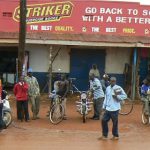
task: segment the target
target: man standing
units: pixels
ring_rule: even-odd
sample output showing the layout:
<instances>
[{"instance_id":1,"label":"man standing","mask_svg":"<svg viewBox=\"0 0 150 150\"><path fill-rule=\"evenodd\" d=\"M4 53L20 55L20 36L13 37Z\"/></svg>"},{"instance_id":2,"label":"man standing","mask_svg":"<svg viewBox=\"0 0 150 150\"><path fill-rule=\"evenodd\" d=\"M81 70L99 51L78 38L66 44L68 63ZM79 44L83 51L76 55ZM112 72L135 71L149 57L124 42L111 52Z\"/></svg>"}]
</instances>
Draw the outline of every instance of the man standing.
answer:
<instances>
[{"instance_id":1,"label":"man standing","mask_svg":"<svg viewBox=\"0 0 150 150\"><path fill-rule=\"evenodd\" d=\"M4 97L4 94L2 90L2 85L1 76L0 78L0 131L2 131L2 129L6 129L6 125L4 121L3 120L3 113L2 115L3 111L3 101L2 101Z\"/></svg>"},{"instance_id":2,"label":"man standing","mask_svg":"<svg viewBox=\"0 0 150 150\"><path fill-rule=\"evenodd\" d=\"M24 81L24 77L22 76L21 75L20 80L16 85L15 83L14 90L14 94L16 98L17 104L17 116L19 120L23 121L24 117L24 113L25 115L25 121L28 122L29 120L28 104L28 87L29 87L27 83L25 82Z\"/></svg>"},{"instance_id":3,"label":"man standing","mask_svg":"<svg viewBox=\"0 0 150 150\"><path fill-rule=\"evenodd\" d=\"M92 67L89 72L89 78L92 74L96 75L94 76L100 79L100 73L98 69L96 64L93 64Z\"/></svg>"},{"instance_id":4,"label":"man standing","mask_svg":"<svg viewBox=\"0 0 150 150\"><path fill-rule=\"evenodd\" d=\"M0 81L0 132L3 128L3 124L2 113L3 106L2 99L2 87L1 78Z\"/></svg>"},{"instance_id":5,"label":"man standing","mask_svg":"<svg viewBox=\"0 0 150 150\"><path fill-rule=\"evenodd\" d=\"M94 97L94 115L91 119L95 120L99 120L102 110L102 107L104 99L104 93L102 89L102 86L99 79L96 78L94 74L91 74L90 77L90 89L93 93Z\"/></svg>"},{"instance_id":6,"label":"man standing","mask_svg":"<svg viewBox=\"0 0 150 150\"><path fill-rule=\"evenodd\" d=\"M104 74L102 80L100 80L101 84L102 84L102 88L105 94L106 89L109 85L110 84L109 81L109 76L106 74Z\"/></svg>"},{"instance_id":7,"label":"man standing","mask_svg":"<svg viewBox=\"0 0 150 150\"><path fill-rule=\"evenodd\" d=\"M57 81L55 81L54 85L54 89L56 92L56 94L60 95L62 98L63 99L62 104L64 107L64 120L68 119L67 118L66 113L66 107L67 95L69 91L69 84L68 80L67 80L65 75L61 75L61 79Z\"/></svg>"},{"instance_id":8,"label":"man standing","mask_svg":"<svg viewBox=\"0 0 150 150\"><path fill-rule=\"evenodd\" d=\"M40 92L39 85L37 79L33 76L32 75L32 68L29 68L28 71L27 77L25 79L26 82L28 83L29 87L28 93L30 102L31 102L31 109L33 114L33 118L31 119L35 120L40 118L38 116L40 105Z\"/></svg>"},{"instance_id":9,"label":"man standing","mask_svg":"<svg viewBox=\"0 0 150 150\"><path fill-rule=\"evenodd\" d=\"M110 80L110 87L109 85L106 89L106 93L103 105L104 112L102 120L102 137L99 139L105 140L103 139L107 139L108 135L108 123L111 118L113 124L112 131L112 136L113 134L112 140L117 140L119 139L118 126L118 117L119 111L121 108L120 102L123 100L125 100L127 97L126 93L124 91L120 86L116 85L116 79L115 77L111 77Z\"/></svg>"}]
</instances>

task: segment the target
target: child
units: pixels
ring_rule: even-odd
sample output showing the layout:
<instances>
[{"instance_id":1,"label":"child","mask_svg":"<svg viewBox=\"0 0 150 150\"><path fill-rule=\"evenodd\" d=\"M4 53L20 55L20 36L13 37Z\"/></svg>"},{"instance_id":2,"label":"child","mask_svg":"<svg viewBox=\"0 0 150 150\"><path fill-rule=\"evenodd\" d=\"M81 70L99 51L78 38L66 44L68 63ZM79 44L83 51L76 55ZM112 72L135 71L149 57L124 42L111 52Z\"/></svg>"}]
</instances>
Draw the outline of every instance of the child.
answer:
<instances>
[{"instance_id":1,"label":"child","mask_svg":"<svg viewBox=\"0 0 150 150\"><path fill-rule=\"evenodd\" d=\"M28 104L28 89L29 87L27 83L25 82L24 81L24 77L22 76L21 75L20 80L16 85L15 83L14 89L14 93L16 97L17 103L17 114L18 120L22 120L20 121L22 122L24 118L24 113L25 115L25 121L28 122L29 120Z\"/></svg>"},{"instance_id":2,"label":"child","mask_svg":"<svg viewBox=\"0 0 150 150\"><path fill-rule=\"evenodd\" d=\"M149 100L148 102L147 95L150 94L150 84L147 79L144 79L141 89L141 99L145 104L145 108L144 109L145 115L150 115Z\"/></svg>"}]
</instances>

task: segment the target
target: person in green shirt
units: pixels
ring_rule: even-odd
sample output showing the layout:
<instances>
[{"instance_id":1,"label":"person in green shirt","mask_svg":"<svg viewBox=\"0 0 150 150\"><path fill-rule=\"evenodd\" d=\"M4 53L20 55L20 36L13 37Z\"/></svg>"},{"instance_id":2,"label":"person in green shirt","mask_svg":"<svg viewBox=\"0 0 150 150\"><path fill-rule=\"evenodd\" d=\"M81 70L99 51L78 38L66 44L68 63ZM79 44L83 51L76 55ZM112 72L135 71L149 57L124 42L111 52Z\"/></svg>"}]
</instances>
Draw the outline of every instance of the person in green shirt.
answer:
<instances>
[{"instance_id":1,"label":"person in green shirt","mask_svg":"<svg viewBox=\"0 0 150 150\"><path fill-rule=\"evenodd\" d=\"M34 120L39 119L39 115L38 117L40 106L40 90L39 85L37 80L32 74L33 70L32 72L32 68L29 68L28 71L26 78L25 76L25 81L28 83L29 87L28 93L29 99L31 103L31 109L33 114L33 118L32 119Z\"/></svg>"}]
</instances>

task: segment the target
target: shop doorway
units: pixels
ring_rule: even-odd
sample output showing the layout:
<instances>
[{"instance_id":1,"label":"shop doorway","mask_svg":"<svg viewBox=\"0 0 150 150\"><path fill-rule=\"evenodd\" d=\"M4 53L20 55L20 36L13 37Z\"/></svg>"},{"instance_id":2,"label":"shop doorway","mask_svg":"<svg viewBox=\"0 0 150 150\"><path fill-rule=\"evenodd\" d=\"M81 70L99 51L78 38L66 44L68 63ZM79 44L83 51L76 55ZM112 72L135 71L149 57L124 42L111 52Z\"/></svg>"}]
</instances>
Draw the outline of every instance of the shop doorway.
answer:
<instances>
[{"instance_id":1,"label":"shop doorway","mask_svg":"<svg viewBox=\"0 0 150 150\"><path fill-rule=\"evenodd\" d=\"M106 52L105 50L91 49L71 49L70 62L70 77L76 78L76 79L75 83L79 90L87 90L89 82L88 83L89 75L88 77L90 68L91 70L92 64L97 64L97 66L100 72L101 76L103 75L105 68L105 58Z\"/></svg>"},{"instance_id":2,"label":"shop doorway","mask_svg":"<svg viewBox=\"0 0 150 150\"><path fill-rule=\"evenodd\" d=\"M18 48L16 47L0 47L0 74L2 77L3 86L7 88L12 88L15 82L16 68L16 59L18 55Z\"/></svg>"}]
</instances>

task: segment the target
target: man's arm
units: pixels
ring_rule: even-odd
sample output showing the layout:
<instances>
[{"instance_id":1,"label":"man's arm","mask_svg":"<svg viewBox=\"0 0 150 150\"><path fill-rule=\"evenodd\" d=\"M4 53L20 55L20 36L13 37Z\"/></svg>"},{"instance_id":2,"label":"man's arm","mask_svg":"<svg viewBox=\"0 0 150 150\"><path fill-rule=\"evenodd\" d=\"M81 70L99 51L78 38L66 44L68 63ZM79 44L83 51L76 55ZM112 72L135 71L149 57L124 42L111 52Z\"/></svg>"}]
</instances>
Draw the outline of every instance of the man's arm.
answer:
<instances>
[{"instance_id":1,"label":"man's arm","mask_svg":"<svg viewBox=\"0 0 150 150\"><path fill-rule=\"evenodd\" d=\"M120 87L121 89L121 93L117 95L116 96L119 101L121 101L127 99L127 95L124 90Z\"/></svg>"},{"instance_id":2,"label":"man's arm","mask_svg":"<svg viewBox=\"0 0 150 150\"><path fill-rule=\"evenodd\" d=\"M38 82L36 78L35 79L35 85L37 90L37 94L40 94L40 90Z\"/></svg>"},{"instance_id":3,"label":"man's arm","mask_svg":"<svg viewBox=\"0 0 150 150\"><path fill-rule=\"evenodd\" d=\"M69 83L66 79L65 83L66 85L66 91L63 97L66 97L69 91Z\"/></svg>"}]
</instances>

